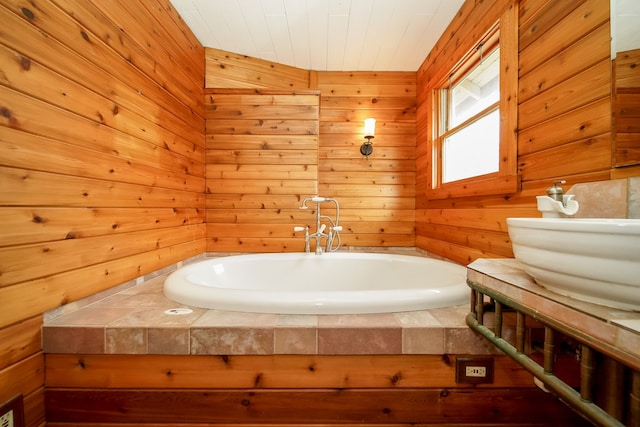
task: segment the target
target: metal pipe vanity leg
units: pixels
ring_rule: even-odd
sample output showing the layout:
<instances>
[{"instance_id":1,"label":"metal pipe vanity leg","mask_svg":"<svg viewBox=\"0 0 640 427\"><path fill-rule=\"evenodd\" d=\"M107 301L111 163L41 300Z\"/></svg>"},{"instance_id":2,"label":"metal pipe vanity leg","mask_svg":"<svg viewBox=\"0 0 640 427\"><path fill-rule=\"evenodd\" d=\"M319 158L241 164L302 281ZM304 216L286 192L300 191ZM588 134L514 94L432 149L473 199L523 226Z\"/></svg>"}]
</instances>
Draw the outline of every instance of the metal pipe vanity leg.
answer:
<instances>
[{"instance_id":1,"label":"metal pipe vanity leg","mask_svg":"<svg viewBox=\"0 0 640 427\"><path fill-rule=\"evenodd\" d=\"M553 374L554 370L555 346L554 330L547 326L545 326L544 352L544 372L547 374Z\"/></svg>"},{"instance_id":2,"label":"metal pipe vanity leg","mask_svg":"<svg viewBox=\"0 0 640 427\"><path fill-rule=\"evenodd\" d=\"M496 337L501 338L502 336L503 314L502 305L499 301L495 301L495 313L494 311L495 319L494 318L495 326L495 333Z\"/></svg>"},{"instance_id":3,"label":"metal pipe vanity leg","mask_svg":"<svg viewBox=\"0 0 640 427\"><path fill-rule=\"evenodd\" d=\"M629 407L630 405L630 410L629 425L634 426L640 425L640 371L633 371L632 376L632 381Z\"/></svg>"},{"instance_id":4,"label":"metal pipe vanity leg","mask_svg":"<svg viewBox=\"0 0 640 427\"><path fill-rule=\"evenodd\" d=\"M484 311L484 294L483 294L479 291L477 291L476 302L476 309L477 319L480 324L483 325Z\"/></svg>"},{"instance_id":5,"label":"metal pipe vanity leg","mask_svg":"<svg viewBox=\"0 0 640 427\"><path fill-rule=\"evenodd\" d=\"M604 380L601 388L602 392L603 402L599 404L604 410L617 419L622 419L624 412L625 397L624 399L625 385L624 376L625 368L622 364L609 357L603 357L602 364L603 374ZM599 394L598 400L601 399Z\"/></svg>"},{"instance_id":6,"label":"metal pipe vanity leg","mask_svg":"<svg viewBox=\"0 0 640 427\"><path fill-rule=\"evenodd\" d=\"M516 350L521 353L524 353L525 342L525 338L526 318L524 313L518 311L516 321Z\"/></svg>"},{"instance_id":7,"label":"metal pipe vanity leg","mask_svg":"<svg viewBox=\"0 0 640 427\"><path fill-rule=\"evenodd\" d=\"M472 289L470 293L470 312L474 314L477 320L476 306L477 302L477 297L478 291L474 289Z\"/></svg>"},{"instance_id":8,"label":"metal pipe vanity leg","mask_svg":"<svg viewBox=\"0 0 640 427\"><path fill-rule=\"evenodd\" d=\"M594 398L593 391L594 393L595 377L594 353L591 348L583 344L581 348L580 365L581 369L580 373L581 385L580 390L582 400L592 402Z\"/></svg>"}]
</instances>

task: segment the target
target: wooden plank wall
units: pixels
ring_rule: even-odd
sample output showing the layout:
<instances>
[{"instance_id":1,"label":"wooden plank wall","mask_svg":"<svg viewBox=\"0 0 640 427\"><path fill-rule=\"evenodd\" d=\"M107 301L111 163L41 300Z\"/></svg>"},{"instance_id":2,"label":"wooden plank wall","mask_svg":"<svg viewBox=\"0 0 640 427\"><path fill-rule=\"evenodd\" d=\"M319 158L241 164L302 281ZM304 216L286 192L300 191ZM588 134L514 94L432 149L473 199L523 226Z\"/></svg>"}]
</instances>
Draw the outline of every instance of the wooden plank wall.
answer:
<instances>
[{"instance_id":1,"label":"wooden plank wall","mask_svg":"<svg viewBox=\"0 0 640 427\"><path fill-rule=\"evenodd\" d=\"M317 193L318 136L319 95L313 91L284 91L245 89L226 90L222 89L206 89L206 193L207 250L211 252L275 252L300 251L304 249L303 232L294 237L293 226L313 225L313 212L299 209L303 198Z\"/></svg>"},{"instance_id":2,"label":"wooden plank wall","mask_svg":"<svg viewBox=\"0 0 640 427\"><path fill-rule=\"evenodd\" d=\"M264 88L285 91L284 98L305 90L321 90L317 148L304 148L307 164L317 167L316 176L287 176L287 186L299 179L305 183L287 196L318 192L343 200L344 244L380 246L418 246L465 263L478 256L511 256L504 217L534 213L533 200L554 179L565 178L570 184L610 178L611 154L608 125L610 87L600 80L608 52L608 3L594 0L521 0L520 5L520 120L518 152L523 189L520 193L488 198L462 198L431 203L414 190L412 175L419 184L427 172L423 141L409 142L407 135L428 127L429 106L419 103L427 82L419 79L417 114L411 73L316 73L259 61L226 53L208 54L205 83L205 52L166 0L129 1L69 0L0 0L0 237L0 403L21 392L25 397L27 426L44 424L44 359L40 349L42 312L113 286L204 251L223 249L211 244L218 229L236 226L224 221L205 229L205 206L218 208L222 199L236 214L236 200L246 191L216 192L220 185L210 185L205 205L205 187L225 175L224 157L232 171L243 165L232 158L239 142L246 160L256 141L245 135L223 147L205 145L205 87L215 88ZM467 2L435 50L450 55L457 35L474 33L475 22L484 22L506 2L497 0L490 2ZM373 154L367 161L359 154L362 119L370 115L379 119ZM253 190L268 186L233 171L232 180L239 189L243 179ZM249 252L238 240L239 231L235 229L223 250ZM286 219L286 226L265 228L287 236L297 217ZM272 250L258 238L253 246L257 250ZM435 400L448 396L446 388L430 395ZM439 65L429 56L423 69ZM568 99L574 85L585 89ZM229 99L245 94L220 91ZM414 214L419 228L413 235ZM296 245L277 250L299 250ZM341 385L330 393L340 395Z\"/></svg>"},{"instance_id":3,"label":"wooden plank wall","mask_svg":"<svg viewBox=\"0 0 640 427\"><path fill-rule=\"evenodd\" d=\"M251 88L260 89L278 89L291 91L298 90L305 90L310 88L310 72L302 69L260 59L212 48L205 48L205 88L220 89L247 89Z\"/></svg>"},{"instance_id":4,"label":"wooden plank wall","mask_svg":"<svg viewBox=\"0 0 640 427\"><path fill-rule=\"evenodd\" d=\"M22 0L0 0L0 8L0 258L0 403L19 393L25 396L27 427L44 423L43 389L44 371L40 332L43 312L127 281L205 251L204 201L205 169L203 84L204 80L204 50L167 0L131 1L47 0L36 3Z\"/></svg>"},{"instance_id":5,"label":"wooden plank wall","mask_svg":"<svg viewBox=\"0 0 640 427\"><path fill-rule=\"evenodd\" d=\"M317 194L338 199L340 206L341 241L344 246L415 247L415 72L309 72L253 58L206 48L207 156L207 219L209 251L242 252L298 251L303 249L302 234L293 236L293 226L309 226L313 232L315 210L298 211L302 199ZM287 128L279 124L280 134L265 128L276 120L308 119L311 105L295 107L310 88L321 94L316 119L320 121L314 147L312 138L297 136L295 140L289 137L297 132L310 133L312 129ZM363 139L363 120L369 116L377 119L374 153L367 159L358 152ZM324 214L335 215L331 204L323 204ZM278 94L291 101L273 101ZM290 108L284 113L283 106L293 101ZM291 87L295 92L276 92ZM214 104L225 102L224 108Z\"/></svg>"},{"instance_id":6,"label":"wooden plank wall","mask_svg":"<svg viewBox=\"0 0 640 427\"><path fill-rule=\"evenodd\" d=\"M415 425L457 426L463 425L484 426L588 426L586 422L551 395L533 386L531 375L505 355L495 357L495 383L481 385L459 384L455 382L455 357L448 355L331 356L293 355L261 356L207 356L47 355L49 427L62 427L71 423L75 426L126 425L145 423L161 426L229 425L246 426L266 425L327 426L384 425L388 427Z\"/></svg>"},{"instance_id":7,"label":"wooden plank wall","mask_svg":"<svg viewBox=\"0 0 640 427\"><path fill-rule=\"evenodd\" d=\"M601 0L571 0L560 2L549 0L523 0L519 2L519 66L517 162L522 188L519 192L494 196L460 197L436 201L427 199L424 191L418 191L416 216L417 226L417 246L465 264L479 257L513 257L505 218L512 216L539 216L534 196L545 194L545 190L554 180L565 179L567 188L576 183L610 179L611 173L610 111L611 107L609 16L609 3ZM472 23L492 24L508 6L510 1L496 0L482 3L466 2L461 10L418 72L418 130L429 128L432 108L425 95L434 88L426 78L441 67L448 66L460 55L459 38L483 33L485 29ZM418 188L424 190L431 173L428 145L429 132L425 130L423 139L418 133L418 166Z\"/></svg>"},{"instance_id":8,"label":"wooden plank wall","mask_svg":"<svg viewBox=\"0 0 640 427\"><path fill-rule=\"evenodd\" d=\"M617 52L613 68L614 77L613 94L613 129L615 145L613 156L613 166L623 166L637 164L640 157L640 48L623 52Z\"/></svg>"},{"instance_id":9,"label":"wooden plank wall","mask_svg":"<svg viewBox=\"0 0 640 427\"><path fill-rule=\"evenodd\" d=\"M415 172L416 74L412 72L317 72L317 88L321 91L319 165L318 187L320 195L335 198L340 202L340 222L344 228L342 242L344 246L367 247L415 247ZM376 118L376 134L373 140L373 153L367 158L360 153L360 147L364 140L364 118Z\"/></svg>"}]
</instances>

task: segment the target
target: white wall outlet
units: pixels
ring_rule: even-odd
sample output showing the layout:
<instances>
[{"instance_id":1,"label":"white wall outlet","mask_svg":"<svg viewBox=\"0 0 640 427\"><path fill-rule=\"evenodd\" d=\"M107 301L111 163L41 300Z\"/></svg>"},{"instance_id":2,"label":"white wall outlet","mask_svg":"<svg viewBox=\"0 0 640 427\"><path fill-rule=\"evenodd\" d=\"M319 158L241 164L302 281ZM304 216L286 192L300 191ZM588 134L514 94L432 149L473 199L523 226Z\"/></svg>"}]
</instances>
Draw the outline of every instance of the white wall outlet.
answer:
<instances>
[{"instance_id":1,"label":"white wall outlet","mask_svg":"<svg viewBox=\"0 0 640 427\"><path fill-rule=\"evenodd\" d=\"M9 410L9 411L3 414L0 414L0 427L14 427L14 423L13 410Z\"/></svg>"},{"instance_id":2,"label":"white wall outlet","mask_svg":"<svg viewBox=\"0 0 640 427\"><path fill-rule=\"evenodd\" d=\"M0 404L0 427L25 427L24 418L24 408L22 395L18 395L8 401Z\"/></svg>"},{"instance_id":3,"label":"white wall outlet","mask_svg":"<svg viewBox=\"0 0 640 427\"><path fill-rule=\"evenodd\" d=\"M467 357L456 357L456 382L459 383L479 384L486 383L493 383L494 373L494 361L492 357L469 356Z\"/></svg>"},{"instance_id":4,"label":"white wall outlet","mask_svg":"<svg viewBox=\"0 0 640 427\"><path fill-rule=\"evenodd\" d=\"M483 378L487 376L487 370L485 366L466 366L465 369L465 375L468 377L474 377Z\"/></svg>"}]
</instances>

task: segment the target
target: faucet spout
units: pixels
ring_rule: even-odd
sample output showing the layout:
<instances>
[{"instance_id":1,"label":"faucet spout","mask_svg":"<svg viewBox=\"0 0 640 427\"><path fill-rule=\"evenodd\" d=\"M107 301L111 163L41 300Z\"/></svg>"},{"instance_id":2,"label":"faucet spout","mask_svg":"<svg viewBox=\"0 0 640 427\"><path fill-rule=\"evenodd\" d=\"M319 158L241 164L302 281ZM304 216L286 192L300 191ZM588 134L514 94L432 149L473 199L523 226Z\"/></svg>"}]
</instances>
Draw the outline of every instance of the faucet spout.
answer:
<instances>
[{"instance_id":1,"label":"faucet spout","mask_svg":"<svg viewBox=\"0 0 640 427\"><path fill-rule=\"evenodd\" d=\"M316 242L315 253L317 255L321 255L323 252L321 243L321 239L324 238L328 238L328 235L324 233L325 227L326 229L326 224L321 224L321 225L317 230L315 233L310 234L310 238L315 238Z\"/></svg>"},{"instance_id":2,"label":"faucet spout","mask_svg":"<svg viewBox=\"0 0 640 427\"><path fill-rule=\"evenodd\" d=\"M577 201L573 200L574 195L567 195L563 193L563 189L557 185L560 184L565 184L567 181L561 180L553 183L552 187L548 188L546 192L547 196L537 196L537 206L543 217L556 218L568 217L576 214L579 208L579 205Z\"/></svg>"},{"instance_id":3,"label":"faucet spout","mask_svg":"<svg viewBox=\"0 0 640 427\"><path fill-rule=\"evenodd\" d=\"M544 218L558 218L569 217L575 215L579 209L579 204L575 199L573 201L574 195L563 195L563 200L561 201L552 199L548 196L537 196L537 206L539 210Z\"/></svg>"}]
</instances>

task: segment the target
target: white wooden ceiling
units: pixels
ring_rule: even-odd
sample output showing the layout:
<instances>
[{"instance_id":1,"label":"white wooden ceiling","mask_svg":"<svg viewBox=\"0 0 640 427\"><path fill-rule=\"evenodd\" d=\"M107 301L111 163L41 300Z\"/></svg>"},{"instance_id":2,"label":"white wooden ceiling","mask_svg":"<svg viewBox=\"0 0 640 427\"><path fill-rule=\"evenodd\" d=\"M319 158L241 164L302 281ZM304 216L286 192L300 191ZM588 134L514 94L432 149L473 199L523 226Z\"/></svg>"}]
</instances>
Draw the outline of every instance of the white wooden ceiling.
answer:
<instances>
[{"instance_id":1,"label":"white wooden ceiling","mask_svg":"<svg viewBox=\"0 0 640 427\"><path fill-rule=\"evenodd\" d=\"M326 71L416 71L462 5L465 0L170 0L183 19L204 46L250 56L309 70Z\"/></svg>"}]
</instances>

